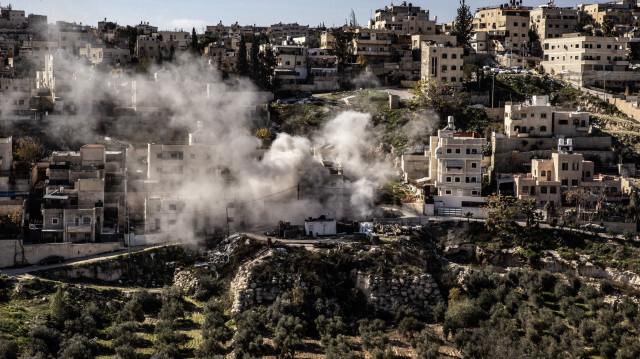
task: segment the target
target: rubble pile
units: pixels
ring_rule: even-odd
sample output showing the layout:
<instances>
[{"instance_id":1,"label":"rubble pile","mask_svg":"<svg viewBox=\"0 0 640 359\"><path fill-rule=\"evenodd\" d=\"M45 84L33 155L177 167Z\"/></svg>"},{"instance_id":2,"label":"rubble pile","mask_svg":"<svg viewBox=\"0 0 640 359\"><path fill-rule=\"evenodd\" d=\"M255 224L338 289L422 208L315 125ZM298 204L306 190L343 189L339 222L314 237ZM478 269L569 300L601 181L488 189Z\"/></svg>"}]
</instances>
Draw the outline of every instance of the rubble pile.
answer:
<instances>
[{"instance_id":1,"label":"rubble pile","mask_svg":"<svg viewBox=\"0 0 640 359\"><path fill-rule=\"evenodd\" d=\"M362 291L370 304L377 310L393 313L398 305L404 306L414 311L414 315L422 317L427 317L431 315L431 307L443 301L437 284L430 274L411 275L407 274L388 277L374 276L359 271L355 273L356 281L356 287Z\"/></svg>"},{"instance_id":2,"label":"rubble pile","mask_svg":"<svg viewBox=\"0 0 640 359\"><path fill-rule=\"evenodd\" d=\"M297 286L301 288L306 292L309 287L307 283L302 282L299 275L289 275L282 277L273 277L267 280L258 280L250 278L245 289L241 290L236 293L236 301L238 305L238 310L243 311L256 305L264 304L272 302L279 296L294 287ZM236 309L235 305L234 301L234 309Z\"/></svg>"},{"instance_id":3,"label":"rubble pile","mask_svg":"<svg viewBox=\"0 0 640 359\"><path fill-rule=\"evenodd\" d=\"M174 274L173 283L182 289L184 293L190 295L194 294L196 290L200 284L199 280L193 271L186 269L178 268Z\"/></svg>"}]
</instances>

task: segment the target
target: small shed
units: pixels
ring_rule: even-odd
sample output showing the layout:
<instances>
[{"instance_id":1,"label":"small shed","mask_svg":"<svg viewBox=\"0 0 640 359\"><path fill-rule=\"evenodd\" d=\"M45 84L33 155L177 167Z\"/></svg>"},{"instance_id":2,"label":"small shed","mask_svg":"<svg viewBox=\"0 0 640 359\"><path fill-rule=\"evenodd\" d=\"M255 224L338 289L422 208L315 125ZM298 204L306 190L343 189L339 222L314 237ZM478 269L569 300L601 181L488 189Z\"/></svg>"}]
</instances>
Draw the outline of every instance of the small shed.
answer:
<instances>
[{"instance_id":1,"label":"small shed","mask_svg":"<svg viewBox=\"0 0 640 359\"><path fill-rule=\"evenodd\" d=\"M305 222L305 234L309 236L318 237L318 236L335 235L337 232L337 227L336 220L327 218L325 216L321 216L316 219L309 217Z\"/></svg>"}]
</instances>

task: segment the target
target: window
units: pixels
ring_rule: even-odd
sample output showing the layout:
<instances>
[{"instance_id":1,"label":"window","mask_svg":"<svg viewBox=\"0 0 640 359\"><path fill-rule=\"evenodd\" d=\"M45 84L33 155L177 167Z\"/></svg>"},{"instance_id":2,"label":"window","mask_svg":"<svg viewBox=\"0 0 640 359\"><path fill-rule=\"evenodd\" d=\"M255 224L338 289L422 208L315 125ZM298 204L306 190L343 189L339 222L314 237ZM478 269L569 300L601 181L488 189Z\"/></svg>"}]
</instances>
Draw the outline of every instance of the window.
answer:
<instances>
[{"instance_id":1,"label":"window","mask_svg":"<svg viewBox=\"0 0 640 359\"><path fill-rule=\"evenodd\" d=\"M470 183L470 177L466 177L465 179L465 183Z\"/></svg>"},{"instance_id":2,"label":"window","mask_svg":"<svg viewBox=\"0 0 640 359\"><path fill-rule=\"evenodd\" d=\"M455 181L456 183L460 183L461 182L461 178L459 177L455 177Z\"/></svg>"},{"instance_id":3,"label":"window","mask_svg":"<svg viewBox=\"0 0 640 359\"><path fill-rule=\"evenodd\" d=\"M545 132L547 131L547 127L545 126L541 126L540 129L541 132Z\"/></svg>"},{"instance_id":4,"label":"window","mask_svg":"<svg viewBox=\"0 0 640 359\"><path fill-rule=\"evenodd\" d=\"M451 68L452 71L458 70L457 69L456 65L452 65Z\"/></svg>"},{"instance_id":5,"label":"window","mask_svg":"<svg viewBox=\"0 0 640 359\"><path fill-rule=\"evenodd\" d=\"M452 153L452 149L451 148L447 148L446 153L448 153L448 154Z\"/></svg>"},{"instance_id":6,"label":"window","mask_svg":"<svg viewBox=\"0 0 640 359\"><path fill-rule=\"evenodd\" d=\"M561 181L561 185L564 186L568 186L568 179L564 178L566 179L562 179Z\"/></svg>"},{"instance_id":7,"label":"window","mask_svg":"<svg viewBox=\"0 0 640 359\"><path fill-rule=\"evenodd\" d=\"M563 171L567 171L568 169L568 162L563 162L561 165L561 167Z\"/></svg>"},{"instance_id":8,"label":"window","mask_svg":"<svg viewBox=\"0 0 640 359\"><path fill-rule=\"evenodd\" d=\"M541 171L541 176L544 177L546 177L546 171L544 170Z\"/></svg>"},{"instance_id":9,"label":"window","mask_svg":"<svg viewBox=\"0 0 640 359\"><path fill-rule=\"evenodd\" d=\"M476 190L474 190L470 193L475 196L478 195L478 191Z\"/></svg>"},{"instance_id":10,"label":"window","mask_svg":"<svg viewBox=\"0 0 640 359\"><path fill-rule=\"evenodd\" d=\"M157 156L158 159L162 159L163 157L162 153L158 153Z\"/></svg>"},{"instance_id":11,"label":"window","mask_svg":"<svg viewBox=\"0 0 640 359\"><path fill-rule=\"evenodd\" d=\"M585 173L585 177L590 178L591 176L591 171L586 171Z\"/></svg>"},{"instance_id":12,"label":"window","mask_svg":"<svg viewBox=\"0 0 640 359\"><path fill-rule=\"evenodd\" d=\"M572 165L572 170L576 171L577 170L579 169L579 163L575 162L573 162Z\"/></svg>"},{"instance_id":13,"label":"window","mask_svg":"<svg viewBox=\"0 0 640 359\"><path fill-rule=\"evenodd\" d=\"M451 177L446 177L446 182L449 183L452 181Z\"/></svg>"},{"instance_id":14,"label":"window","mask_svg":"<svg viewBox=\"0 0 640 359\"><path fill-rule=\"evenodd\" d=\"M174 211L178 210L177 209L177 205L175 204L170 204L169 206L169 210Z\"/></svg>"},{"instance_id":15,"label":"window","mask_svg":"<svg viewBox=\"0 0 640 359\"><path fill-rule=\"evenodd\" d=\"M471 168L477 168L477 163L473 162L471 164Z\"/></svg>"},{"instance_id":16,"label":"window","mask_svg":"<svg viewBox=\"0 0 640 359\"><path fill-rule=\"evenodd\" d=\"M457 81L456 77L451 77L451 78L450 82L455 83Z\"/></svg>"},{"instance_id":17,"label":"window","mask_svg":"<svg viewBox=\"0 0 640 359\"><path fill-rule=\"evenodd\" d=\"M83 220L83 225L90 225L91 223L91 218L89 217L84 217Z\"/></svg>"},{"instance_id":18,"label":"window","mask_svg":"<svg viewBox=\"0 0 640 359\"><path fill-rule=\"evenodd\" d=\"M472 155L473 154L477 154L477 152L478 150L474 148L472 149L471 150Z\"/></svg>"},{"instance_id":19,"label":"window","mask_svg":"<svg viewBox=\"0 0 640 359\"><path fill-rule=\"evenodd\" d=\"M527 193L529 191L529 187L527 186L523 186L522 189L522 193Z\"/></svg>"},{"instance_id":20,"label":"window","mask_svg":"<svg viewBox=\"0 0 640 359\"><path fill-rule=\"evenodd\" d=\"M561 125L566 125L568 124L568 120L560 120L557 122Z\"/></svg>"},{"instance_id":21,"label":"window","mask_svg":"<svg viewBox=\"0 0 640 359\"><path fill-rule=\"evenodd\" d=\"M610 190L610 192L612 195L617 193L617 188L615 187L611 187Z\"/></svg>"},{"instance_id":22,"label":"window","mask_svg":"<svg viewBox=\"0 0 640 359\"><path fill-rule=\"evenodd\" d=\"M452 54L451 58L453 59L457 59L457 54Z\"/></svg>"},{"instance_id":23,"label":"window","mask_svg":"<svg viewBox=\"0 0 640 359\"><path fill-rule=\"evenodd\" d=\"M447 59L448 55L445 53L443 53L442 56L443 59Z\"/></svg>"},{"instance_id":24,"label":"window","mask_svg":"<svg viewBox=\"0 0 640 359\"><path fill-rule=\"evenodd\" d=\"M451 195L452 191L451 193L451 190L445 190L445 194L447 195Z\"/></svg>"},{"instance_id":25,"label":"window","mask_svg":"<svg viewBox=\"0 0 640 359\"><path fill-rule=\"evenodd\" d=\"M550 186L550 190L549 188L551 194L556 194L557 192L557 187L553 186L551 188Z\"/></svg>"},{"instance_id":26,"label":"window","mask_svg":"<svg viewBox=\"0 0 640 359\"><path fill-rule=\"evenodd\" d=\"M456 147L455 152L456 154L460 154L461 153L461 149L457 148Z\"/></svg>"},{"instance_id":27,"label":"window","mask_svg":"<svg viewBox=\"0 0 640 359\"><path fill-rule=\"evenodd\" d=\"M572 187L577 187L578 185L578 179L572 179L571 184Z\"/></svg>"},{"instance_id":28,"label":"window","mask_svg":"<svg viewBox=\"0 0 640 359\"><path fill-rule=\"evenodd\" d=\"M52 218L52 223L53 225L57 225L59 223L59 219L57 218Z\"/></svg>"},{"instance_id":29,"label":"window","mask_svg":"<svg viewBox=\"0 0 640 359\"><path fill-rule=\"evenodd\" d=\"M443 71L441 72L446 72L447 70L447 65L442 65L441 70Z\"/></svg>"},{"instance_id":30,"label":"window","mask_svg":"<svg viewBox=\"0 0 640 359\"><path fill-rule=\"evenodd\" d=\"M547 192L548 191L546 186L542 186L540 189L540 193L542 194L546 194Z\"/></svg>"}]
</instances>

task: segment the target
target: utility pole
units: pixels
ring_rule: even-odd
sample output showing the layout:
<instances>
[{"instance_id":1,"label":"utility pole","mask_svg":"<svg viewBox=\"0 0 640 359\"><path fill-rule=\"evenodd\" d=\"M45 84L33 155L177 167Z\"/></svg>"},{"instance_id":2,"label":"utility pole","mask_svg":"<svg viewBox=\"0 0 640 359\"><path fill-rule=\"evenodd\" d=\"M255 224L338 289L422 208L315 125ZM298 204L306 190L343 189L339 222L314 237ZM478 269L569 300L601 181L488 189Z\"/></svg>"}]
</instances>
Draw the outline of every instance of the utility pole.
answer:
<instances>
[{"instance_id":1,"label":"utility pole","mask_svg":"<svg viewBox=\"0 0 640 359\"><path fill-rule=\"evenodd\" d=\"M300 184L298 181L297 188L297 198L299 202L300 199Z\"/></svg>"},{"instance_id":2,"label":"utility pole","mask_svg":"<svg viewBox=\"0 0 640 359\"><path fill-rule=\"evenodd\" d=\"M491 72L493 73L492 90L491 104L491 108L494 108L494 104L495 88L495 72Z\"/></svg>"}]
</instances>

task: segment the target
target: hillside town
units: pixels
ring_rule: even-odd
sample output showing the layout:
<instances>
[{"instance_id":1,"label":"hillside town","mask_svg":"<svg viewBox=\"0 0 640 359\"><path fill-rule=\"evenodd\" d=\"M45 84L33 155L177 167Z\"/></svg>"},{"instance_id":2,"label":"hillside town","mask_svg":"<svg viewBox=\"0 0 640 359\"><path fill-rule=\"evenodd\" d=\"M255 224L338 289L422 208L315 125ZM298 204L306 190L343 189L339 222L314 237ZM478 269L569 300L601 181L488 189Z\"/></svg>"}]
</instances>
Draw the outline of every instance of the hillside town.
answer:
<instances>
[{"instance_id":1,"label":"hillside town","mask_svg":"<svg viewBox=\"0 0 640 359\"><path fill-rule=\"evenodd\" d=\"M200 27L166 29L143 12L139 23L125 24L96 13L97 25L58 20L4 3L0 7L0 358L492 358L640 358L639 313L640 267L640 2L636 0L598 1L571 6L522 0L471 8L466 0L458 0L456 18L443 23L427 1L378 3L362 24L353 9L341 25L282 23L270 24L211 23Z\"/></svg>"},{"instance_id":2,"label":"hillside town","mask_svg":"<svg viewBox=\"0 0 640 359\"><path fill-rule=\"evenodd\" d=\"M535 213L547 223L588 224L619 235L636 233L636 220L620 210L635 200L637 154L625 155L621 140L593 122L597 109L561 108L548 94L528 93L520 100L496 96L495 79L538 78L597 97L635 123L640 116L636 84L640 73L640 36L637 31L640 8L631 0L559 8L553 2L533 8L514 0L495 7L482 7L450 23L439 23L429 10L405 2L380 8L364 27L354 17L342 27L332 28L280 23L262 27L217 23L199 31L166 31L144 21L134 25L121 25L104 18L97 26L60 21L49 23L46 15L27 14L10 6L0 8L1 90L1 130L0 213L6 217L4 238L21 240L21 250L6 241L12 252L0 263L4 266L33 262L39 258L26 258L27 247L45 244L100 244L90 253L123 246L159 243L180 237L199 237L275 224L280 220L299 222L324 215L338 220L370 221L380 215L369 211L353 211L350 191L355 191L352 171L331 139L309 145L304 164L296 164L283 182L290 190L269 199L291 204L302 197L320 205L304 205L292 216L265 208L270 204L246 189L248 173L234 161L266 167L264 158L274 156L269 145L281 131L274 108L291 103L315 103L324 94L367 88L394 88L401 93L420 92L428 99L435 97L438 88L467 96L463 107L473 107L497 126L472 129L457 125L456 113L438 113L417 146L410 144L391 150L398 157L393 174L415 198L419 216L488 219L487 196L506 196L521 201L532 200ZM262 130L262 143L242 150L242 157L229 154L234 140L222 141L214 134L220 122L214 113L240 117L258 134ZM413 105L418 94L411 100L388 91L390 110ZM203 202L187 185L225 193L206 194ZM189 66L194 76L184 82L181 68ZM258 192L269 197L273 189L266 186ZM317 231L302 230L303 235L318 236ZM262 200L262 210L248 204ZM48 253L34 250L41 257Z\"/></svg>"}]
</instances>

